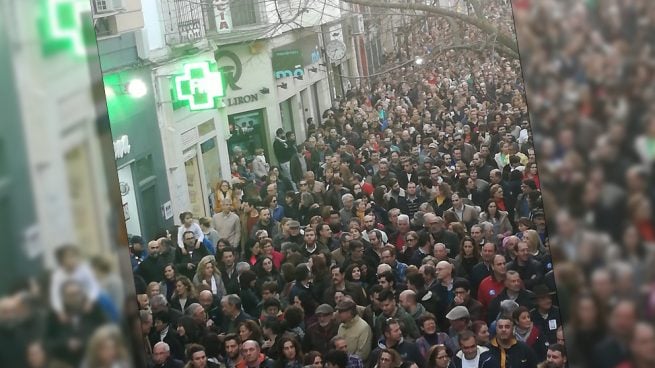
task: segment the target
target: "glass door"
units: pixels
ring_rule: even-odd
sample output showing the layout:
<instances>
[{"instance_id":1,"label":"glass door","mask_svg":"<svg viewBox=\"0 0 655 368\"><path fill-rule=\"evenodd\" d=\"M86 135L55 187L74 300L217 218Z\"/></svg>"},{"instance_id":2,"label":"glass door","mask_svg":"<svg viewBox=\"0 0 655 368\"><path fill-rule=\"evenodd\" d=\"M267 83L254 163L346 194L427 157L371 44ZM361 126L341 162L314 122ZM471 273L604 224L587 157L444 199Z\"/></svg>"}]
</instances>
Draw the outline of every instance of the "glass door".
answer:
<instances>
[{"instance_id":1,"label":"glass door","mask_svg":"<svg viewBox=\"0 0 655 368\"><path fill-rule=\"evenodd\" d=\"M185 167L190 203L189 211L191 211L195 218L201 217L207 215L205 211L203 193L197 155L194 156L185 162Z\"/></svg>"}]
</instances>

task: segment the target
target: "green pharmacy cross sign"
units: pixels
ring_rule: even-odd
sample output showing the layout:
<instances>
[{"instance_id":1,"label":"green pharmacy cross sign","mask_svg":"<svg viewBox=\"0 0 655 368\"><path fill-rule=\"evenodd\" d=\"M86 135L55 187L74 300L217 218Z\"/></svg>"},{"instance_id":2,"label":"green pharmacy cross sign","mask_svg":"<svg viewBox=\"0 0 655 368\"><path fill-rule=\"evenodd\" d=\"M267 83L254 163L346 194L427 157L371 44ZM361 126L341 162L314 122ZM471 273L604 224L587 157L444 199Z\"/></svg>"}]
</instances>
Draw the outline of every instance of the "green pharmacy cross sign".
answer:
<instances>
[{"instance_id":1,"label":"green pharmacy cross sign","mask_svg":"<svg viewBox=\"0 0 655 368\"><path fill-rule=\"evenodd\" d=\"M37 24L40 35L41 45L45 56L55 54L59 51L67 51L76 56L85 56L87 52L87 48L95 42L93 24L91 20L89 2L86 0L40 0L40 16L38 17Z\"/></svg>"},{"instance_id":2,"label":"green pharmacy cross sign","mask_svg":"<svg viewBox=\"0 0 655 368\"><path fill-rule=\"evenodd\" d=\"M225 90L221 74L218 70L215 62L207 61L185 64L183 74L174 77L174 83L173 98L175 102L187 104L191 110L201 110L212 109L217 106L216 99L224 96Z\"/></svg>"}]
</instances>

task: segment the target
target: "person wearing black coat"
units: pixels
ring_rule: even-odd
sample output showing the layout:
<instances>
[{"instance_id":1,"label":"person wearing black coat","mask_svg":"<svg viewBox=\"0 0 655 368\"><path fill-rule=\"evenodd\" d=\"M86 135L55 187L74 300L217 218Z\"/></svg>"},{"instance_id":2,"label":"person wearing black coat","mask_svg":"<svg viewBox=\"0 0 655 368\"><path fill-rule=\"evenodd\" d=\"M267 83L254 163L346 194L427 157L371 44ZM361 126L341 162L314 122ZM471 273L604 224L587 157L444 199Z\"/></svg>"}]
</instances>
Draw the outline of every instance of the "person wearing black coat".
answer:
<instances>
[{"instance_id":1,"label":"person wearing black coat","mask_svg":"<svg viewBox=\"0 0 655 368\"><path fill-rule=\"evenodd\" d=\"M534 308L535 296L533 292L526 290L521 287L521 280L519 275L514 271L508 271L505 282L505 287L502 292L497 295L490 303L487 309L487 322L490 323L496 319L500 311L500 303L505 300L512 299L520 306L524 306L530 309Z\"/></svg>"},{"instance_id":2,"label":"person wearing black coat","mask_svg":"<svg viewBox=\"0 0 655 368\"><path fill-rule=\"evenodd\" d=\"M169 313L162 311L160 311L153 313L153 325L154 327L150 334L149 339L152 345L154 355L155 350L155 346L162 341L168 344L169 350L170 360L185 360L184 350L184 346L174 327Z\"/></svg>"},{"instance_id":3,"label":"person wearing black coat","mask_svg":"<svg viewBox=\"0 0 655 368\"><path fill-rule=\"evenodd\" d=\"M528 244L524 241L520 241L517 246L517 258L506 265L507 270L512 270L518 272L525 288L531 290L537 285L543 283L543 266L539 261L535 260L531 254L530 255Z\"/></svg>"},{"instance_id":4,"label":"person wearing black coat","mask_svg":"<svg viewBox=\"0 0 655 368\"><path fill-rule=\"evenodd\" d=\"M207 248L200 243L190 231L184 234L184 244L185 248L184 252L179 246L176 250L175 263L176 269L178 273L192 279L196 273L196 268L201 259L209 254ZM160 274L163 274L160 269Z\"/></svg>"},{"instance_id":5,"label":"person wearing black coat","mask_svg":"<svg viewBox=\"0 0 655 368\"><path fill-rule=\"evenodd\" d=\"M107 318L97 303L89 303L81 285L77 282L72 280L64 283L61 288L62 299L64 308L62 313L51 311L46 318L45 337L45 347L49 356L72 366L78 366L84 354L86 345L95 330L106 322Z\"/></svg>"},{"instance_id":6,"label":"person wearing black coat","mask_svg":"<svg viewBox=\"0 0 655 368\"><path fill-rule=\"evenodd\" d=\"M497 335L489 342L489 347L492 355L497 361L506 363L501 367L508 368L536 368L538 363L538 358L534 351L526 343L519 341L513 336L513 329L514 325L511 317L503 316L497 322L496 329Z\"/></svg>"}]
</instances>

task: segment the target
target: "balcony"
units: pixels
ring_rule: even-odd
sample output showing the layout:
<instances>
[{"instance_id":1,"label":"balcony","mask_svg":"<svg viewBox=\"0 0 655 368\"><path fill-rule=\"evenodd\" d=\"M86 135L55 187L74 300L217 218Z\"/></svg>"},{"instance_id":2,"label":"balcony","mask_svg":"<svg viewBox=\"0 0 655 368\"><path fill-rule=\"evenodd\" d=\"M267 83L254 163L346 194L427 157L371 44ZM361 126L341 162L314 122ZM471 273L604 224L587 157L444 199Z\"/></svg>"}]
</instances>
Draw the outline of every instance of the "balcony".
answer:
<instances>
[{"instance_id":1,"label":"balcony","mask_svg":"<svg viewBox=\"0 0 655 368\"><path fill-rule=\"evenodd\" d=\"M124 33L136 31L144 28L144 20L140 0L93 0L93 15L96 32L98 38L106 38L120 35Z\"/></svg>"}]
</instances>

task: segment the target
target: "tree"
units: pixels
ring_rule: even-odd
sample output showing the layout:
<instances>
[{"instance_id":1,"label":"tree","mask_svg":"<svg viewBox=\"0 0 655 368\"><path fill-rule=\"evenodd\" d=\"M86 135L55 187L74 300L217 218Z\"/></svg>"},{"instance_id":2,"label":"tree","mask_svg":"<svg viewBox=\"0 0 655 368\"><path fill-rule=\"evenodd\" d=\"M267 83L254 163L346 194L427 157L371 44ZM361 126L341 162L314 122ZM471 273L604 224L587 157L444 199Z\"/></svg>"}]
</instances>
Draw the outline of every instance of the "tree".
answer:
<instances>
[{"instance_id":1,"label":"tree","mask_svg":"<svg viewBox=\"0 0 655 368\"><path fill-rule=\"evenodd\" d=\"M397 3L393 2L389 3L380 2L375 0L342 0L346 3L355 4L375 8L396 9L394 10L423 12L427 16L441 16L457 20L477 28L490 36L494 36L498 52L506 56L514 59L518 59L518 48L516 40L512 35L502 31L488 21L482 16L480 3L476 0L468 0L468 2L474 10L474 15L470 15L452 11L438 6L414 3Z\"/></svg>"}]
</instances>

